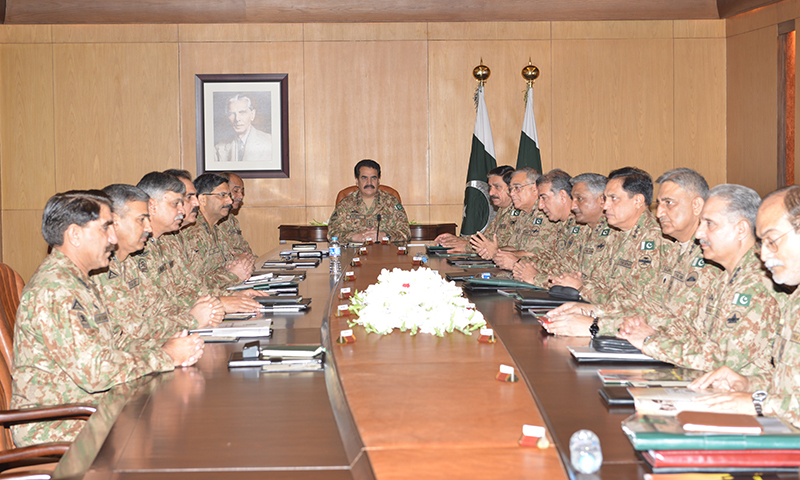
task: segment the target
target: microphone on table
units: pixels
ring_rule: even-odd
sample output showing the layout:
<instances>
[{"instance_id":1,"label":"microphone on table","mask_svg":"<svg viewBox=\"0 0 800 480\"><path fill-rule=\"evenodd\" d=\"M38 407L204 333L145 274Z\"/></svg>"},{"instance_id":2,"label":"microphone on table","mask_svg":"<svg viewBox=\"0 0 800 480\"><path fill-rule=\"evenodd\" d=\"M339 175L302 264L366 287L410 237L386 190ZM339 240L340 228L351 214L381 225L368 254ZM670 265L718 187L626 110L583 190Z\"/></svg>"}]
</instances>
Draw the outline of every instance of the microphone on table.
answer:
<instances>
[{"instance_id":1,"label":"microphone on table","mask_svg":"<svg viewBox=\"0 0 800 480\"><path fill-rule=\"evenodd\" d=\"M377 214L377 220L376 239L376 243L380 243L381 241L379 231L380 233L380 230L381 214Z\"/></svg>"}]
</instances>

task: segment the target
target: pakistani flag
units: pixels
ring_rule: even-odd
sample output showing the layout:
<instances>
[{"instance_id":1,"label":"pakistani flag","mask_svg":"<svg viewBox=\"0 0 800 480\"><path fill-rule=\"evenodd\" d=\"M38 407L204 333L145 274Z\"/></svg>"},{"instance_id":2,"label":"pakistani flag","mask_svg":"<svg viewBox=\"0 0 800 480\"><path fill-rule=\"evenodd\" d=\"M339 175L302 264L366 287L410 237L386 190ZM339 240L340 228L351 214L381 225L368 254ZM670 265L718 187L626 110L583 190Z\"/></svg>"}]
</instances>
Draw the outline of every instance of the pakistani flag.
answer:
<instances>
[{"instance_id":1,"label":"pakistani flag","mask_svg":"<svg viewBox=\"0 0 800 480\"><path fill-rule=\"evenodd\" d=\"M484 86L479 85L477 95L477 111L465 191L463 217L461 235L470 235L485 229L495 214L489 199L489 187L487 181L487 173L497 166L491 129L484 97Z\"/></svg>"},{"instance_id":2,"label":"pakistani flag","mask_svg":"<svg viewBox=\"0 0 800 480\"><path fill-rule=\"evenodd\" d=\"M516 168L519 169L523 167L532 167L542 174L542 169L540 152L538 144L538 138L534 116L533 103L533 88L529 85L526 95L526 105L518 153Z\"/></svg>"}]
</instances>

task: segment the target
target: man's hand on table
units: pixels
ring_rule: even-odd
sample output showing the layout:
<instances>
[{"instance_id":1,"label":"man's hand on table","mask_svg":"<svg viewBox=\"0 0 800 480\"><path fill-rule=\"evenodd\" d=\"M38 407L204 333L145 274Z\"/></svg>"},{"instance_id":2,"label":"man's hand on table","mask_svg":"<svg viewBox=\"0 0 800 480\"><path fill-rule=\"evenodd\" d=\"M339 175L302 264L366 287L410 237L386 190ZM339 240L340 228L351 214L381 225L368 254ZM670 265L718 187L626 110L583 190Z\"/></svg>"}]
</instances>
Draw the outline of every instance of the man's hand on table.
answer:
<instances>
[{"instance_id":1,"label":"man's hand on table","mask_svg":"<svg viewBox=\"0 0 800 480\"><path fill-rule=\"evenodd\" d=\"M220 299L225 313L259 313L261 306L261 304L249 297L243 296L222 296Z\"/></svg>"},{"instance_id":2,"label":"man's hand on table","mask_svg":"<svg viewBox=\"0 0 800 480\"><path fill-rule=\"evenodd\" d=\"M500 250L494 255L492 259L498 267L504 270L511 270L515 264L519 259L514 253L506 251Z\"/></svg>"},{"instance_id":3,"label":"man's hand on table","mask_svg":"<svg viewBox=\"0 0 800 480\"><path fill-rule=\"evenodd\" d=\"M374 229L370 229L360 232L356 233L351 236L350 240L356 243L361 243L365 242L370 237L374 242L378 242L381 240L377 238L378 231Z\"/></svg>"},{"instance_id":4,"label":"man's hand on table","mask_svg":"<svg viewBox=\"0 0 800 480\"><path fill-rule=\"evenodd\" d=\"M199 335L189 335L187 331L183 330L169 338L161 347L170 357L173 361L175 367L187 367L195 364L202 357L204 350L204 342Z\"/></svg>"},{"instance_id":5,"label":"man's hand on table","mask_svg":"<svg viewBox=\"0 0 800 480\"><path fill-rule=\"evenodd\" d=\"M198 324L201 328L212 327L218 325L224 317L224 309L223 305L218 298L212 297L209 294L198 299L189 311L190 314L197 320Z\"/></svg>"},{"instance_id":6,"label":"man's hand on table","mask_svg":"<svg viewBox=\"0 0 800 480\"><path fill-rule=\"evenodd\" d=\"M589 337L591 333L589 329L594 320L592 317L584 315L568 314L563 314L558 316L552 317L547 316L543 322L543 326L548 332L558 336Z\"/></svg>"},{"instance_id":7,"label":"man's hand on table","mask_svg":"<svg viewBox=\"0 0 800 480\"><path fill-rule=\"evenodd\" d=\"M633 316L625 319L618 331L617 337L628 340L631 344L640 350L643 348L643 345L646 338L656 333L655 329L647 323L646 319L640 316Z\"/></svg>"},{"instance_id":8,"label":"man's hand on table","mask_svg":"<svg viewBox=\"0 0 800 480\"><path fill-rule=\"evenodd\" d=\"M571 287L580 290L583 286L582 273L578 272L573 272L569 273L565 273L557 276L551 276L550 281L552 285L557 285Z\"/></svg>"},{"instance_id":9,"label":"man's hand on table","mask_svg":"<svg viewBox=\"0 0 800 480\"><path fill-rule=\"evenodd\" d=\"M452 234L445 233L436 237L434 241L436 244L448 248L447 253L465 253L468 242L466 238L459 237Z\"/></svg>"},{"instance_id":10,"label":"man's hand on table","mask_svg":"<svg viewBox=\"0 0 800 480\"><path fill-rule=\"evenodd\" d=\"M512 270L514 279L525 282L533 284L535 277L539 272L535 267L532 262L526 261L520 261L514 265Z\"/></svg>"},{"instance_id":11,"label":"man's hand on table","mask_svg":"<svg viewBox=\"0 0 800 480\"><path fill-rule=\"evenodd\" d=\"M492 259L497 254L499 249L496 235L494 235L492 240L488 239L483 233L478 232L470 237L470 244L475 252L479 254L483 259L488 260Z\"/></svg>"}]
</instances>

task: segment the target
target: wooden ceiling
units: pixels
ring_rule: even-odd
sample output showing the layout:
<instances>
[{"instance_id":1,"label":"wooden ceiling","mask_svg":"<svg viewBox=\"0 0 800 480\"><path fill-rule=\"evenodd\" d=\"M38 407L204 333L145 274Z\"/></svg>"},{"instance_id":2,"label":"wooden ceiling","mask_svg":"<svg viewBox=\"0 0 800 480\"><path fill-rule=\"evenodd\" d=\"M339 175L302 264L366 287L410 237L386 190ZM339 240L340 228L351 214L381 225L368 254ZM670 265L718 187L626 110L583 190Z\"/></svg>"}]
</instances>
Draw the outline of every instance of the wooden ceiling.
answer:
<instances>
[{"instance_id":1,"label":"wooden ceiling","mask_svg":"<svg viewBox=\"0 0 800 480\"><path fill-rule=\"evenodd\" d=\"M397 22L498 21L535 21L716 19L725 18L776 2L780 0L0 0L0 22L8 24L177 23L216 23Z\"/></svg>"}]
</instances>

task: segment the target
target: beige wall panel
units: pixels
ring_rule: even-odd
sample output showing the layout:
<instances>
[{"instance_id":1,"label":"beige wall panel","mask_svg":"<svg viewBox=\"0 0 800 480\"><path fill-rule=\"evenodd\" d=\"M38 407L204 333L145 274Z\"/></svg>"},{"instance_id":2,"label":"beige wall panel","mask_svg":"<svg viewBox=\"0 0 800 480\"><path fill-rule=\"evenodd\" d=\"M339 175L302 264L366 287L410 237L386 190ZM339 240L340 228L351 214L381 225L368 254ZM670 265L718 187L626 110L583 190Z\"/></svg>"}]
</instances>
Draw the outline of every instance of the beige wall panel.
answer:
<instances>
[{"instance_id":1,"label":"beige wall panel","mask_svg":"<svg viewBox=\"0 0 800 480\"><path fill-rule=\"evenodd\" d=\"M542 72L534 87L534 109L542 159L543 169L548 170L553 166L551 130L551 89L553 74L551 66L549 41L488 41L484 42L436 41L429 44L430 63L431 175L431 204L454 204L463 202L464 190L476 113L473 98L477 84L472 75L472 70L482 60L493 71L484 89L492 129L497 164L515 166L524 114L524 94L526 87L521 71L530 58Z\"/></svg>"},{"instance_id":2,"label":"beige wall panel","mask_svg":"<svg viewBox=\"0 0 800 480\"><path fill-rule=\"evenodd\" d=\"M329 205L325 206L310 206L306 208L306 213L305 224L311 224L311 222L320 222L327 223L334 209L333 205Z\"/></svg>"},{"instance_id":3,"label":"beige wall panel","mask_svg":"<svg viewBox=\"0 0 800 480\"><path fill-rule=\"evenodd\" d=\"M182 134L182 166L192 172L196 173L196 126L195 103L195 74L254 73L288 73L290 175L290 179L245 179L246 203L249 207L276 205L294 205L301 206L305 204L305 180L306 176L304 134L304 79L302 42L275 42L271 43L193 43L181 45L180 87Z\"/></svg>"},{"instance_id":4,"label":"beige wall panel","mask_svg":"<svg viewBox=\"0 0 800 480\"><path fill-rule=\"evenodd\" d=\"M779 23L784 21L797 18L800 18L800 0L786 0L773 5L776 9L776 15Z\"/></svg>"},{"instance_id":5,"label":"beige wall panel","mask_svg":"<svg viewBox=\"0 0 800 480\"><path fill-rule=\"evenodd\" d=\"M47 43L51 41L52 29L52 25L0 25L0 44L7 43Z\"/></svg>"},{"instance_id":6,"label":"beige wall panel","mask_svg":"<svg viewBox=\"0 0 800 480\"><path fill-rule=\"evenodd\" d=\"M434 40L545 40L550 38L551 30L551 22L442 22L442 23L428 23L428 39Z\"/></svg>"},{"instance_id":7,"label":"beige wall panel","mask_svg":"<svg viewBox=\"0 0 800 480\"><path fill-rule=\"evenodd\" d=\"M439 204L430 206L430 223L453 223L457 224L457 233L460 232L463 210L463 203L447 205L441 205Z\"/></svg>"},{"instance_id":8,"label":"beige wall panel","mask_svg":"<svg viewBox=\"0 0 800 480\"><path fill-rule=\"evenodd\" d=\"M562 40L553 42L553 156L555 164L573 174L584 172L608 173L611 169L628 165L638 166L654 174L671 168L673 161L673 77L669 72L673 63L673 41L669 39L637 40L598 40L586 41Z\"/></svg>"},{"instance_id":9,"label":"beige wall panel","mask_svg":"<svg viewBox=\"0 0 800 480\"><path fill-rule=\"evenodd\" d=\"M726 32L726 20L674 20L674 38L725 38Z\"/></svg>"},{"instance_id":10,"label":"beige wall panel","mask_svg":"<svg viewBox=\"0 0 800 480\"><path fill-rule=\"evenodd\" d=\"M427 23L308 23L303 25L304 33L305 42L326 41L377 41L400 40L425 40L427 36Z\"/></svg>"},{"instance_id":11,"label":"beige wall panel","mask_svg":"<svg viewBox=\"0 0 800 480\"><path fill-rule=\"evenodd\" d=\"M297 24L287 23L285 24L183 24L178 25L179 42L263 42L286 41L303 41L303 24Z\"/></svg>"},{"instance_id":12,"label":"beige wall panel","mask_svg":"<svg viewBox=\"0 0 800 480\"><path fill-rule=\"evenodd\" d=\"M155 25L129 24L116 25L53 25L53 43L147 43L176 42L178 38L178 25L170 24Z\"/></svg>"},{"instance_id":13,"label":"beige wall panel","mask_svg":"<svg viewBox=\"0 0 800 480\"><path fill-rule=\"evenodd\" d=\"M725 39L675 39L675 87L675 144L674 167L692 167L703 174L711 186L726 182L726 143L725 135L726 103L726 67ZM657 175L664 172L650 172Z\"/></svg>"},{"instance_id":14,"label":"beige wall panel","mask_svg":"<svg viewBox=\"0 0 800 480\"><path fill-rule=\"evenodd\" d=\"M55 191L54 145L53 132L53 102L52 45L29 44L25 45L0 45L0 139L0 159L2 187L2 208L7 209L43 208L47 200Z\"/></svg>"},{"instance_id":15,"label":"beige wall panel","mask_svg":"<svg viewBox=\"0 0 800 480\"><path fill-rule=\"evenodd\" d=\"M663 21L562 21L552 22L552 39L598 39L669 38L673 37L673 21L664 20Z\"/></svg>"},{"instance_id":16,"label":"beige wall panel","mask_svg":"<svg viewBox=\"0 0 800 480\"><path fill-rule=\"evenodd\" d=\"M41 262L46 256L48 247L41 234L41 222L43 209L33 209L29 210L3 210L3 260L21 275L26 284Z\"/></svg>"},{"instance_id":17,"label":"beige wall panel","mask_svg":"<svg viewBox=\"0 0 800 480\"><path fill-rule=\"evenodd\" d=\"M425 204L429 202L428 139L427 43L419 41L393 41L389 42L306 42L305 57L305 71L307 165L309 176L306 204L312 206L331 204L339 190L354 183L353 166L359 159L372 158L382 165L382 182L398 190L405 204Z\"/></svg>"},{"instance_id":18,"label":"beige wall panel","mask_svg":"<svg viewBox=\"0 0 800 480\"><path fill-rule=\"evenodd\" d=\"M757 30L793 18L779 18L776 5L770 5L752 11L729 18L727 20L726 30L729 37Z\"/></svg>"},{"instance_id":19,"label":"beige wall panel","mask_svg":"<svg viewBox=\"0 0 800 480\"><path fill-rule=\"evenodd\" d=\"M727 38L727 182L738 183L754 188L762 196L777 188L777 29L773 26Z\"/></svg>"},{"instance_id":20,"label":"beige wall panel","mask_svg":"<svg viewBox=\"0 0 800 480\"><path fill-rule=\"evenodd\" d=\"M77 188L100 188L111 183L136 183L147 172L178 166L180 156L178 93L178 69L177 44L58 44L54 46L56 173L56 189L60 191Z\"/></svg>"},{"instance_id":21,"label":"beige wall panel","mask_svg":"<svg viewBox=\"0 0 800 480\"><path fill-rule=\"evenodd\" d=\"M413 222L423 224L429 223L430 215L430 207L427 205L404 205L409 222Z\"/></svg>"},{"instance_id":22,"label":"beige wall panel","mask_svg":"<svg viewBox=\"0 0 800 480\"><path fill-rule=\"evenodd\" d=\"M283 224L305 224L305 207L287 207L283 208L265 207L246 207L240 211L238 218L242 227L243 235L248 241L253 251L257 256L263 254L276 247L279 243L279 226Z\"/></svg>"}]
</instances>

